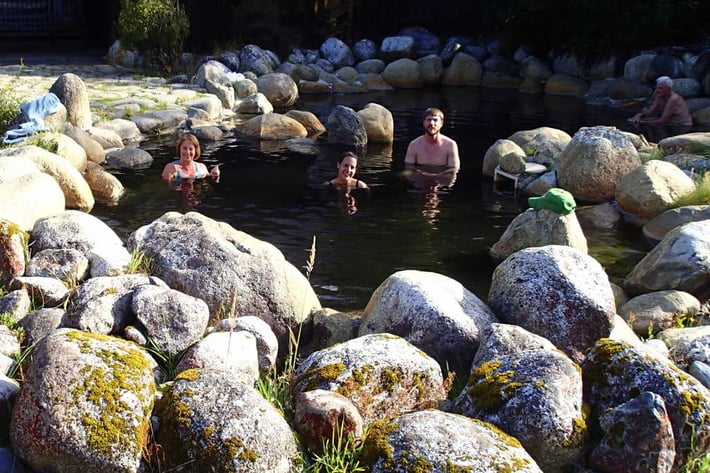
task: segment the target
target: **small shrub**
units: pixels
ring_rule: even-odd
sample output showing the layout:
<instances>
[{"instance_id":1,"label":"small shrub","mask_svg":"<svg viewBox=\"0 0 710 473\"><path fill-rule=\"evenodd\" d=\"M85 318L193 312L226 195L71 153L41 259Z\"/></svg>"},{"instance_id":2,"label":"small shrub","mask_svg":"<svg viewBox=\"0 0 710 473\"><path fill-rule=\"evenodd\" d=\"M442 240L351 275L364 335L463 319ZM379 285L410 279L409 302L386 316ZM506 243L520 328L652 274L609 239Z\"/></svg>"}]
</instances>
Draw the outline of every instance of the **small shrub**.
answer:
<instances>
[{"instance_id":1,"label":"small shrub","mask_svg":"<svg viewBox=\"0 0 710 473\"><path fill-rule=\"evenodd\" d=\"M188 34L190 29L189 21L184 9L179 0L121 0L121 5L118 17L118 32L120 40L128 48L134 48L144 55L149 67L155 67L164 72L170 73L182 51L184 41Z\"/></svg>"},{"instance_id":2,"label":"small shrub","mask_svg":"<svg viewBox=\"0 0 710 473\"><path fill-rule=\"evenodd\" d=\"M21 103L19 98L11 90L3 89L0 92L0 133L4 133L16 120L20 112L20 107Z\"/></svg>"}]
</instances>

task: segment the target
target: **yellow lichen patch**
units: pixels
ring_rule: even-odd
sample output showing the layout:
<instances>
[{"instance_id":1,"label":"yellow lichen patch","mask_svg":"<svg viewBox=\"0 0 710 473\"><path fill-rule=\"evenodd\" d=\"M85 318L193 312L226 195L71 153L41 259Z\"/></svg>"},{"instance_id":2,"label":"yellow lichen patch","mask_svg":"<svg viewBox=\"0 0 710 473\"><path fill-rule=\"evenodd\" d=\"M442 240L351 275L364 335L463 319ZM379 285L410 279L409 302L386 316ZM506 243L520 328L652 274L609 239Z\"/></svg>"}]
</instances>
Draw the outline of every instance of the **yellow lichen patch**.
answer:
<instances>
[{"instance_id":1,"label":"yellow lichen patch","mask_svg":"<svg viewBox=\"0 0 710 473\"><path fill-rule=\"evenodd\" d=\"M402 379L403 373L402 369L400 367L391 368L382 370L380 374L380 385L384 391L390 393L394 390L397 385L399 385Z\"/></svg>"},{"instance_id":2,"label":"yellow lichen patch","mask_svg":"<svg viewBox=\"0 0 710 473\"><path fill-rule=\"evenodd\" d=\"M237 458L242 462L255 463L259 458L259 454L254 450L246 447L245 443L241 439L234 437L225 439L221 439L217 437L215 429L210 427L203 430L204 442L203 450L205 458L204 465L210 465L210 468L219 465L223 465L231 463Z\"/></svg>"},{"instance_id":3,"label":"yellow lichen patch","mask_svg":"<svg viewBox=\"0 0 710 473\"><path fill-rule=\"evenodd\" d=\"M325 365L317 368L311 367L296 379L296 385L306 380L306 387L301 391L310 391L318 388L321 384L334 381L345 372L346 367L344 363L339 362Z\"/></svg>"},{"instance_id":4,"label":"yellow lichen patch","mask_svg":"<svg viewBox=\"0 0 710 473\"><path fill-rule=\"evenodd\" d=\"M406 473L431 473L433 470L433 464L420 455L416 456L413 458L409 458L410 456L409 452L403 451L400 458L398 466L402 468Z\"/></svg>"},{"instance_id":5,"label":"yellow lichen patch","mask_svg":"<svg viewBox=\"0 0 710 473\"><path fill-rule=\"evenodd\" d=\"M503 444L513 448L523 448L521 444L517 438L508 434L496 426L490 423L473 418L472 421L480 425L484 426L491 431L496 440Z\"/></svg>"},{"instance_id":6,"label":"yellow lichen patch","mask_svg":"<svg viewBox=\"0 0 710 473\"><path fill-rule=\"evenodd\" d=\"M29 234L23 230L16 224L7 220L0 219L0 236L5 236L9 240L16 236L19 240L24 250L25 261L28 260L28 248Z\"/></svg>"},{"instance_id":7,"label":"yellow lichen patch","mask_svg":"<svg viewBox=\"0 0 710 473\"><path fill-rule=\"evenodd\" d=\"M151 369L147 358L140 348L123 342L111 350L94 346L95 342L117 341L111 337L77 331L66 332L67 339L77 342L82 353L95 356L102 361L95 366L85 366L80 370L84 376L83 383L74 385L72 391L75 400L93 405L95 409L89 409L83 414L81 419L85 429L87 444L93 449L107 454L117 451L140 451L147 441L149 429L148 418L152 409L155 386L146 380ZM139 404L143 409L142 417L136 417L132 410L136 408L127 401L131 395L136 397Z\"/></svg>"},{"instance_id":8,"label":"yellow lichen patch","mask_svg":"<svg viewBox=\"0 0 710 473\"><path fill-rule=\"evenodd\" d=\"M583 443L583 439L587 433L587 425L586 421L587 415L583 410L582 416L576 417L572 420L572 431L569 437L563 442L563 446L569 448L573 448L578 446Z\"/></svg>"},{"instance_id":9,"label":"yellow lichen patch","mask_svg":"<svg viewBox=\"0 0 710 473\"><path fill-rule=\"evenodd\" d=\"M511 370L503 371L498 371L502 364L500 361L489 361L479 366L473 371L469 380L470 387L467 392L471 399L473 406L483 412L494 412L501 408L515 393L524 384L514 380L515 372Z\"/></svg>"},{"instance_id":10,"label":"yellow lichen patch","mask_svg":"<svg viewBox=\"0 0 710 473\"><path fill-rule=\"evenodd\" d=\"M397 429L398 424L394 422L390 423L386 420L378 420L370 424L366 438L364 442L362 457L365 465L371 467L379 458L383 459L383 469L387 470L391 470L393 466L393 456L394 452L392 447L389 443L388 436Z\"/></svg>"},{"instance_id":11,"label":"yellow lichen patch","mask_svg":"<svg viewBox=\"0 0 710 473\"><path fill-rule=\"evenodd\" d=\"M346 397L351 398L355 392L360 391L362 387L367 385L372 379L372 373L375 368L371 365L364 365L364 366L353 369L350 376L343 380L340 385L335 391Z\"/></svg>"},{"instance_id":12,"label":"yellow lichen patch","mask_svg":"<svg viewBox=\"0 0 710 473\"><path fill-rule=\"evenodd\" d=\"M471 467L465 467L457 465L452 462L447 458L446 463L443 467L443 473L473 473L474 469Z\"/></svg>"},{"instance_id":13,"label":"yellow lichen patch","mask_svg":"<svg viewBox=\"0 0 710 473\"><path fill-rule=\"evenodd\" d=\"M176 382L178 380L197 381L200 377L200 370L195 368L196 369L191 369L185 370L179 373L175 378Z\"/></svg>"}]
</instances>

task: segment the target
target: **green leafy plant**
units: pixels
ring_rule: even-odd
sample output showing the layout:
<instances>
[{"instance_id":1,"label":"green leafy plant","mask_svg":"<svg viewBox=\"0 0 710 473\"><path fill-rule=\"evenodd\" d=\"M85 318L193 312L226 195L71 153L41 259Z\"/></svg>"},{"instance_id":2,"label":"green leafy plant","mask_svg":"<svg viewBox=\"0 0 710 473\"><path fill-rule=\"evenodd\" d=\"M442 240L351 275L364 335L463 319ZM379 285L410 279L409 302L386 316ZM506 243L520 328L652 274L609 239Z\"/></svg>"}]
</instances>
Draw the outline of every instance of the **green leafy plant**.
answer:
<instances>
[{"instance_id":1,"label":"green leafy plant","mask_svg":"<svg viewBox=\"0 0 710 473\"><path fill-rule=\"evenodd\" d=\"M118 34L125 47L134 48L144 55L149 67L155 67L164 72L171 73L182 51L184 41L189 33L190 27L189 21L184 9L179 0L121 0L118 18Z\"/></svg>"}]
</instances>

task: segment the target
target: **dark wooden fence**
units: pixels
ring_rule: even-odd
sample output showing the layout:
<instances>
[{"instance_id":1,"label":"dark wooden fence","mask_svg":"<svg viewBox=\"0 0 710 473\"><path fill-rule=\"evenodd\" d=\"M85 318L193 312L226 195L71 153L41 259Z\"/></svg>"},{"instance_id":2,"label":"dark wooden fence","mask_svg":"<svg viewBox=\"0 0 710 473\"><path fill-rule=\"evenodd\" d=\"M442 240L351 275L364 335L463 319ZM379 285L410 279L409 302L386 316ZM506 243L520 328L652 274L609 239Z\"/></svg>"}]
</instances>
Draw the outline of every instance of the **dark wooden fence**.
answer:
<instances>
[{"instance_id":1,"label":"dark wooden fence","mask_svg":"<svg viewBox=\"0 0 710 473\"><path fill-rule=\"evenodd\" d=\"M84 27L84 19L83 2L79 0L0 0L0 38L45 38L76 37L81 35Z\"/></svg>"},{"instance_id":2,"label":"dark wooden fence","mask_svg":"<svg viewBox=\"0 0 710 473\"><path fill-rule=\"evenodd\" d=\"M456 34L476 36L480 18L479 10L480 0L178 0L188 13L192 30L186 46L190 50L208 50L216 46L251 41L261 45L271 39L303 47L318 47L327 36L334 35L350 43L367 37L378 42L407 26L422 26L443 38ZM81 39L107 47L115 38L115 24L120 0L0 0L0 46L9 39L20 40L45 40L49 43L66 38ZM250 37L254 30L258 33ZM278 24L273 20L279 17Z\"/></svg>"},{"instance_id":3,"label":"dark wooden fence","mask_svg":"<svg viewBox=\"0 0 710 473\"><path fill-rule=\"evenodd\" d=\"M192 33L190 39L191 45L199 47L209 47L211 43L227 42L231 39L253 41L260 45L263 41L242 36L253 23L261 21L270 12L280 15L282 25L295 31L299 45L303 47L317 47L329 34L329 27L343 40L350 43L366 37L379 43L384 37L394 35L404 27L422 26L443 38L456 34L476 36L480 29L480 0L264 0L260 2L263 8L255 13L253 8L247 6L258 0L182 0L190 18ZM284 35L283 29L267 32L274 36ZM342 13L336 20L331 15Z\"/></svg>"}]
</instances>

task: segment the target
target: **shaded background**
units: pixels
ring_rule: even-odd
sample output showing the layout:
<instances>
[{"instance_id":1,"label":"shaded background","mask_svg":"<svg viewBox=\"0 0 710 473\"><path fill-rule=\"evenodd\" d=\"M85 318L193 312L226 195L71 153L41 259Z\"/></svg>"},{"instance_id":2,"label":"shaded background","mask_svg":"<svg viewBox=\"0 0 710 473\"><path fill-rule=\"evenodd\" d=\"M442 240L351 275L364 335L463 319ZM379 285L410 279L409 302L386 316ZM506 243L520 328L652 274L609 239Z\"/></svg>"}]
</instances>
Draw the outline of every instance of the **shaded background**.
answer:
<instances>
[{"instance_id":1,"label":"shaded background","mask_svg":"<svg viewBox=\"0 0 710 473\"><path fill-rule=\"evenodd\" d=\"M699 48L707 47L710 24L710 2L693 0L600 0L593 2L585 0L547 0L543 2L524 0L438 0L434 2L418 0L175 0L187 13L192 28L185 45L185 51L198 53L237 48L242 45L252 43L282 54L291 47L317 48L326 37L336 36L350 43L366 37L378 43L406 27L421 26L443 39L459 35L477 40L483 37L501 39L514 46L525 44L537 52L566 50L586 55L606 54L611 51L630 54L644 48L690 45ZM36 48L49 52L70 48L105 51L116 38L115 24L121 2L130 0L5 0L0 3L0 50Z\"/></svg>"}]
</instances>

